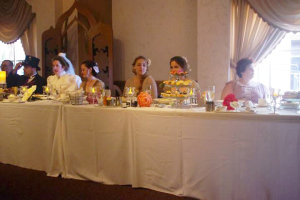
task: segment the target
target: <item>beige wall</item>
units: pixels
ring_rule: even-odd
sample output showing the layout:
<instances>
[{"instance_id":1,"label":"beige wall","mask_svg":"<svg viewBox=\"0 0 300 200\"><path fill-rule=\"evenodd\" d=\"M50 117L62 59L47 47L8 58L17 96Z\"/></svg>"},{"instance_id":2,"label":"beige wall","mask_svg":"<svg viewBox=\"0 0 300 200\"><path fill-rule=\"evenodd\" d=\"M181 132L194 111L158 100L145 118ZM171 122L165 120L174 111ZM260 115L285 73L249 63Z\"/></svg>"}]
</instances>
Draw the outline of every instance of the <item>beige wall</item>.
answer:
<instances>
[{"instance_id":1,"label":"beige wall","mask_svg":"<svg viewBox=\"0 0 300 200\"><path fill-rule=\"evenodd\" d=\"M38 0L26 0L26 2L32 6L32 12L37 14L36 15L36 19L37 35L37 57L41 59L40 63L40 67L42 63L43 63L41 57L42 59L42 50L41 45L42 47L42 33L50 28L50 26L54 26L55 24L55 12L56 14L55 7L55 0L44 0L46 1ZM41 71L40 74L42 74Z\"/></svg>"},{"instance_id":2,"label":"beige wall","mask_svg":"<svg viewBox=\"0 0 300 200\"><path fill-rule=\"evenodd\" d=\"M229 56L229 32L230 0L153 0L149 1L143 0L112 0L112 20L114 35L114 74L115 80L126 80L132 76L131 68L131 64L134 58L139 55L145 55L152 59L152 64L149 72L157 80L164 80L168 78L169 64L169 59L175 55L180 55L188 57L191 68L192 68L191 77L199 82L201 87L203 88L209 85L215 85L217 90L217 97L218 99L224 85L228 80ZM55 25L56 19L72 5L75 0L49 0L45 1L35 0L26 0L32 7L37 17L38 55L41 59L41 34L50 27ZM109 22L110 17L102 17L97 14L95 18ZM97 5L95 0L89 0L96 3L92 5Z\"/></svg>"},{"instance_id":3,"label":"beige wall","mask_svg":"<svg viewBox=\"0 0 300 200\"><path fill-rule=\"evenodd\" d=\"M129 78L133 75L131 71L131 65L135 57L143 54L152 60L149 73L153 76L155 80L164 80L168 78L169 66L169 62L170 58L177 55L181 55L188 58L192 71L191 77L196 79L197 75L197 67L196 69L197 60L197 0L112 0L112 8L114 39L114 76L115 80L125 80Z\"/></svg>"},{"instance_id":4,"label":"beige wall","mask_svg":"<svg viewBox=\"0 0 300 200\"><path fill-rule=\"evenodd\" d=\"M197 53L198 61L198 81L201 87L204 88L210 85L216 85L216 98L220 100L221 92L222 90L228 80L229 75L230 41L230 0L198 0L198 6L197 4L198 12L198 24L197 22L198 30L198 49Z\"/></svg>"}]
</instances>

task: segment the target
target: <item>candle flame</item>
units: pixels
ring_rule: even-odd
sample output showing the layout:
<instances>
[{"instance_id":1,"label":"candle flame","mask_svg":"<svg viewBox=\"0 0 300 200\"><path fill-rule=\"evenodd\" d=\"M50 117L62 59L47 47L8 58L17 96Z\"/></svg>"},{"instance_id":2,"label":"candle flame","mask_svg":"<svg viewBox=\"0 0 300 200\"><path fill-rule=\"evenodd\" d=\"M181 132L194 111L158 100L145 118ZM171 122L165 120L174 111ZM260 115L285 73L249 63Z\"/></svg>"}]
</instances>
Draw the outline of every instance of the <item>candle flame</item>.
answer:
<instances>
[{"instance_id":1,"label":"candle flame","mask_svg":"<svg viewBox=\"0 0 300 200\"><path fill-rule=\"evenodd\" d=\"M132 88L130 86L128 94L132 94Z\"/></svg>"}]
</instances>

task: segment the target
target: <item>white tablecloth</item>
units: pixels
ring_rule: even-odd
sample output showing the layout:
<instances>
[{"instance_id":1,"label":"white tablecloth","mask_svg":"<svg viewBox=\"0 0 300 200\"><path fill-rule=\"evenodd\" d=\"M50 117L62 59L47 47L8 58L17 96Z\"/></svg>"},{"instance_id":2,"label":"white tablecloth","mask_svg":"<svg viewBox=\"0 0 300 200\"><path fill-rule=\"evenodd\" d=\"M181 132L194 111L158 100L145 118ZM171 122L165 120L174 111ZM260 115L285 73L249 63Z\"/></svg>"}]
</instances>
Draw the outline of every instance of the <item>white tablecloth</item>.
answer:
<instances>
[{"instance_id":1,"label":"white tablecloth","mask_svg":"<svg viewBox=\"0 0 300 200\"><path fill-rule=\"evenodd\" d=\"M51 171L52 165L57 165L57 156L53 157L53 152L57 148L53 146L54 144L55 134L57 130L57 126L61 126L61 104L57 104L45 102L42 103L35 102L31 103L22 103L17 104L13 103L0 103L0 162L3 163L10 164L22 167L49 172Z\"/></svg>"},{"instance_id":2,"label":"white tablecloth","mask_svg":"<svg viewBox=\"0 0 300 200\"><path fill-rule=\"evenodd\" d=\"M64 166L64 176L69 178L86 179L111 184L131 184L135 187L143 187L174 194L206 199L297 199L300 195L300 117L294 113L286 112L281 115L264 115L207 113L191 110L148 108L96 108L89 106L65 106L63 112L63 142L65 159ZM258 113L268 113L265 109Z\"/></svg>"},{"instance_id":3,"label":"white tablecloth","mask_svg":"<svg viewBox=\"0 0 300 200\"><path fill-rule=\"evenodd\" d=\"M67 178L85 179L110 184L131 184L132 171L132 167L131 163L132 159L132 139L130 129L131 125L126 112L122 112L118 109L113 109L97 108L90 106L70 106L72 105L63 107L63 145L65 160L65 166L63 167L63 176Z\"/></svg>"}]
</instances>

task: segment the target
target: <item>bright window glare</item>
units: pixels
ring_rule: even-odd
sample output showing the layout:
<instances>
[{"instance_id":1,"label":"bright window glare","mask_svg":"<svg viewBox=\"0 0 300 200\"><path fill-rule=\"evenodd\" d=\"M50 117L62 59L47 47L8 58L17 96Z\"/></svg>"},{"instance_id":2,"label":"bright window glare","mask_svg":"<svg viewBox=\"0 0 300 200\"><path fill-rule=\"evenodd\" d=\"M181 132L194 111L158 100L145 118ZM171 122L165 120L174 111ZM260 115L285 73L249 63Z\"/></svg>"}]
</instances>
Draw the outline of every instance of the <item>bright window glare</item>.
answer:
<instances>
[{"instance_id":1,"label":"bright window glare","mask_svg":"<svg viewBox=\"0 0 300 200\"><path fill-rule=\"evenodd\" d=\"M283 91L300 91L300 33L295 34L293 33L288 33L278 46L272 51L270 55L260 63L257 66L254 79L262 83L268 87L271 88L281 89Z\"/></svg>"},{"instance_id":2,"label":"bright window glare","mask_svg":"<svg viewBox=\"0 0 300 200\"><path fill-rule=\"evenodd\" d=\"M15 67L16 63L23 61L25 58L25 53L20 39L19 39L14 43L10 44L6 44L0 41L0 60L1 64L3 60L11 60L14 64ZM23 67L17 71L20 76L24 74Z\"/></svg>"}]
</instances>

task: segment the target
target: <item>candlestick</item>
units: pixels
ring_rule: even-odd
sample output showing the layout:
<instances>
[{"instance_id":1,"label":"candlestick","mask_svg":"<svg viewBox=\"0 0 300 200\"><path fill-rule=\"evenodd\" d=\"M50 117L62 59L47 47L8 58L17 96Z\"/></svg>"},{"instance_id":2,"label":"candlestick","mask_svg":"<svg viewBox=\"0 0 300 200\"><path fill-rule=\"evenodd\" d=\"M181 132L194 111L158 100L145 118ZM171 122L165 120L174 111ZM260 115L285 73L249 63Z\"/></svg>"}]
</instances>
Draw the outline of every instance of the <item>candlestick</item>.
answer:
<instances>
[{"instance_id":1,"label":"candlestick","mask_svg":"<svg viewBox=\"0 0 300 200\"><path fill-rule=\"evenodd\" d=\"M6 84L6 71L0 71L0 84Z\"/></svg>"}]
</instances>

